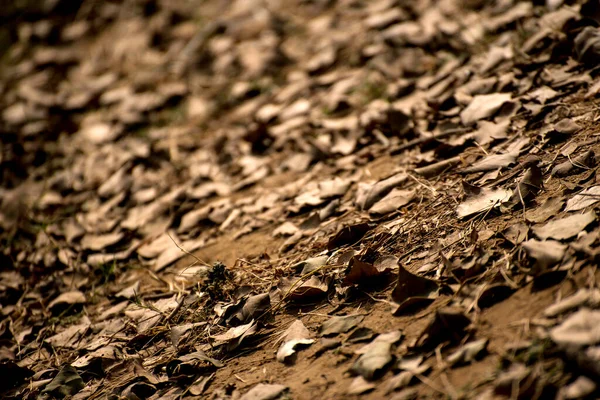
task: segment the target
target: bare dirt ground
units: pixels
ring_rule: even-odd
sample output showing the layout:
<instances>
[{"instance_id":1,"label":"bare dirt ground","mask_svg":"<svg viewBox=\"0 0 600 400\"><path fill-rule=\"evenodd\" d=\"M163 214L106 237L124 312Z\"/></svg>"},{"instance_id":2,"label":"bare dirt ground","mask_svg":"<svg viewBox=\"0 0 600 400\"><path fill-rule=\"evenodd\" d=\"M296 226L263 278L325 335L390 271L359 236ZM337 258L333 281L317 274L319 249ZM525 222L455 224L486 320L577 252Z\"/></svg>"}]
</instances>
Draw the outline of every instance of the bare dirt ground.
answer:
<instances>
[{"instance_id":1,"label":"bare dirt ground","mask_svg":"<svg viewBox=\"0 0 600 400\"><path fill-rule=\"evenodd\" d=\"M8 399L393 399L568 399L600 397L599 223L600 177L597 172L600 39L600 5L597 1L197 0L130 0L94 1L32 0L17 2L1 11L0 114L0 290L0 397Z\"/></svg>"}]
</instances>

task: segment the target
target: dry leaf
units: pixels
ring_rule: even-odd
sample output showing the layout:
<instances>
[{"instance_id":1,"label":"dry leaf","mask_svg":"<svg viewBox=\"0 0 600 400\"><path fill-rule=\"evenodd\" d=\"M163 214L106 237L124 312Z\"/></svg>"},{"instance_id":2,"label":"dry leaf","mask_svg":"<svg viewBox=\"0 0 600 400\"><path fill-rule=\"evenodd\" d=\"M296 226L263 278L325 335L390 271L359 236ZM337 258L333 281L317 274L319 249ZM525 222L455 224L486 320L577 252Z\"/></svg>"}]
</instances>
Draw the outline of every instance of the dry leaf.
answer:
<instances>
[{"instance_id":1,"label":"dry leaf","mask_svg":"<svg viewBox=\"0 0 600 400\"><path fill-rule=\"evenodd\" d=\"M321 326L319 333L322 336L332 336L347 332L355 327L364 320L364 315L350 315L348 316L335 316L324 322Z\"/></svg>"},{"instance_id":2,"label":"dry leaf","mask_svg":"<svg viewBox=\"0 0 600 400\"><path fill-rule=\"evenodd\" d=\"M359 209L364 210L369 210L374 204L380 200L394 189L406 181L407 177L405 173L400 173L373 184L360 183L358 188L356 198L356 204Z\"/></svg>"},{"instance_id":3,"label":"dry leaf","mask_svg":"<svg viewBox=\"0 0 600 400\"><path fill-rule=\"evenodd\" d=\"M578 211L583 209L600 201L600 186L593 186L584 190L567 201L565 211Z\"/></svg>"},{"instance_id":4,"label":"dry leaf","mask_svg":"<svg viewBox=\"0 0 600 400\"><path fill-rule=\"evenodd\" d=\"M501 205L506 202L511 198L512 192L505 189L497 189L481 188L477 194L467 197L457 208L457 213L460 218L464 218L479 213L486 212Z\"/></svg>"},{"instance_id":5,"label":"dry leaf","mask_svg":"<svg viewBox=\"0 0 600 400\"><path fill-rule=\"evenodd\" d=\"M600 311L582 308L568 318L558 326L550 330L549 334L551 339L558 344L563 345L570 345L577 346L592 345L600 343Z\"/></svg>"},{"instance_id":6,"label":"dry leaf","mask_svg":"<svg viewBox=\"0 0 600 400\"><path fill-rule=\"evenodd\" d=\"M415 275L406 270L402 265L399 265L398 278L398 282L391 295L393 301L398 303L398 307L393 311L394 316L409 312L428 305L437 297L439 286L436 281Z\"/></svg>"},{"instance_id":7,"label":"dry leaf","mask_svg":"<svg viewBox=\"0 0 600 400\"><path fill-rule=\"evenodd\" d=\"M272 400L277 398L283 393L288 390L287 386L278 384L267 384L259 383L239 398L242 400Z\"/></svg>"},{"instance_id":8,"label":"dry leaf","mask_svg":"<svg viewBox=\"0 0 600 400\"><path fill-rule=\"evenodd\" d=\"M556 241L551 240L543 241L539 241L534 239L530 239L521 245L529 257L535 260L536 266L540 272L546 270L550 267L560 262L563 258L566 252L567 246Z\"/></svg>"},{"instance_id":9,"label":"dry leaf","mask_svg":"<svg viewBox=\"0 0 600 400\"><path fill-rule=\"evenodd\" d=\"M584 231L587 226L596 221L596 215L594 211L590 211L586 213L573 215L560 219L551 220L551 221L542 226L534 226L532 229L533 233L542 240L548 239L563 240L573 237Z\"/></svg>"},{"instance_id":10,"label":"dry leaf","mask_svg":"<svg viewBox=\"0 0 600 400\"><path fill-rule=\"evenodd\" d=\"M385 196L370 207L369 212L372 214L380 215L384 215L394 211L406 205L412 201L415 197L416 192L408 190L403 190L395 188Z\"/></svg>"},{"instance_id":11,"label":"dry leaf","mask_svg":"<svg viewBox=\"0 0 600 400\"><path fill-rule=\"evenodd\" d=\"M463 124L469 125L482 119L488 118L492 116L501 108L503 104L510 101L512 97L510 93L496 93L492 94L480 95L475 96L469 105L460 113L460 117Z\"/></svg>"},{"instance_id":12,"label":"dry leaf","mask_svg":"<svg viewBox=\"0 0 600 400\"><path fill-rule=\"evenodd\" d=\"M315 340L311 338L310 332L300 320L295 320L281 336L280 339L284 341L279 348L276 357L279 362L285 363L290 361L292 356L296 355L296 348L300 346L306 346L312 344Z\"/></svg>"},{"instance_id":13,"label":"dry leaf","mask_svg":"<svg viewBox=\"0 0 600 400\"><path fill-rule=\"evenodd\" d=\"M368 380L372 380L383 371L385 367L389 365L393 360L392 351L393 345L401 339L402 335L400 331L393 331L388 333L379 335L370 343L355 352L360 355L351 368L351 372L361 376Z\"/></svg>"},{"instance_id":14,"label":"dry leaf","mask_svg":"<svg viewBox=\"0 0 600 400\"><path fill-rule=\"evenodd\" d=\"M484 352L486 348L488 343L488 339L480 339L466 344L462 346L457 350L446 358L446 361L451 365L467 363L474 361Z\"/></svg>"}]
</instances>

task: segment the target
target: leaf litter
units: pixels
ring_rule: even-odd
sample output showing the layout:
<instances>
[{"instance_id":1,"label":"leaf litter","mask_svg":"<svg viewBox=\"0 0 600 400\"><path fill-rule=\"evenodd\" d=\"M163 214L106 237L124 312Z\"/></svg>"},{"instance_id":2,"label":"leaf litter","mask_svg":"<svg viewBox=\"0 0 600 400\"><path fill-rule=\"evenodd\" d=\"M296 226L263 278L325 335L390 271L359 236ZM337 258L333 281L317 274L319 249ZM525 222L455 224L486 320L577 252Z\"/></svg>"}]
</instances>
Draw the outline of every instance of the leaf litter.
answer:
<instances>
[{"instance_id":1,"label":"leaf litter","mask_svg":"<svg viewBox=\"0 0 600 400\"><path fill-rule=\"evenodd\" d=\"M59 397L172 398L183 395L254 399L302 396L310 390L325 398L339 398L351 393L372 399L388 395L434 397L433 391L451 398L489 393L527 398L558 392L566 399L595 393L588 377L598 377L598 342L592 325L598 305L595 265L598 255L595 115L597 96L598 15L593 2L417 2L235 1L223 8L216 2L129 1L68 7L60 0L39 6L27 1L2 10L5 54L1 75L0 239L2 243L0 366L13 383L2 386L7 398ZM499 370L463 391L457 366L471 363L482 370L499 353L499 336L517 339L510 331L516 322L505 315L526 316L527 361L505 357ZM536 358L536 343L544 343L544 355ZM315 334L322 336L319 349L311 348ZM286 329L282 325L285 315L295 321ZM348 370L354 377L337 374L332 369ZM538 312L550 297L557 302ZM503 306L509 311L493 318Z\"/></svg>"}]
</instances>

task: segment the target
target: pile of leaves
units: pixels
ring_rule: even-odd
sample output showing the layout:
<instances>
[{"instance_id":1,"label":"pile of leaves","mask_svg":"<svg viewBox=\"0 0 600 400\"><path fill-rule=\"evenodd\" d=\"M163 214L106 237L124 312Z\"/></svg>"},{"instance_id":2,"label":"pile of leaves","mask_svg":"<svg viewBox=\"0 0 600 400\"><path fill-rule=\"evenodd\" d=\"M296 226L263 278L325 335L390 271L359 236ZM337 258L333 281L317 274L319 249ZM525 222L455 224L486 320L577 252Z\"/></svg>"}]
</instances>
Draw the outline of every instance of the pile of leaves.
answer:
<instances>
[{"instance_id":1,"label":"pile of leaves","mask_svg":"<svg viewBox=\"0 0 600 400\"><path fill-rule=\"evenodd\" d=\"M197 1L138 0L82 1L76 8L64 0L48 0L6 11L9 47L0 64L0 236L2 265L0 271L0 368L7 377L0 388L5 398L174 398L254 399L363 396L369 398L465 397L576 398L598 395L600 349L598 273L600 179L597 174L600 29L600 5L595 1L516 1L279 0Z\"/></svg>"}]
</instances>

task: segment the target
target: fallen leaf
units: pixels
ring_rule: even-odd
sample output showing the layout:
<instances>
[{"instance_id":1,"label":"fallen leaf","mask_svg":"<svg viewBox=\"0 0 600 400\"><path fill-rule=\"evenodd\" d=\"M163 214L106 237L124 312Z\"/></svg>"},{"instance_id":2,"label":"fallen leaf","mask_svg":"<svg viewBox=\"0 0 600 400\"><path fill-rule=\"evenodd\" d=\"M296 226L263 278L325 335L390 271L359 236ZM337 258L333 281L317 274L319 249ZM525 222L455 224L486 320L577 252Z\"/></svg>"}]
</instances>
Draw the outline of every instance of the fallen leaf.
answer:
<instances>
[{"instance_id":1,"label":"fallen leaf","mask_svg":"<svg viewBox=\"0 0 600 400\"><path fill-rule=\"evenodd\" d=\"M144 333L160 322L163 317L173 310L178 307L179 303L176 299L176 294L173 297L159 300L151 304L151 307L143 307L132 303L129 308L125 311L125 315L137 322L138 333Z\"/></svg>"},{"instance_id":2,"label":"fallen leaf","mask_svg":"<svg viewBox=\"0 0 600 400\"><path fill-rule=\"evenodd\" d=\"M338 177L333 178L333 179L320 182L318 185L319 191L319 196L323 199L342 196L347 192L352 182L351 180L347 179L342 179Z\"/></svg>"},{"instance_id":3,"label":"fallen leaf","mask_svg":"<svg viewBox=\"0 0 600 400\"><path fill-rule=\"evenodd\" d=\"M581 129L581 127L571 119L569 118L564 118L557 122L554 126L554 130L559 133L566 135L571 135L575 133Z\"/></svg>"},{"instance_id":4,"label":"fallen leaf","mask_svg":"<svg viewBox=\"0 0 600 400\"><path fill-rule=\"evenodd\" d=\"M392 351L393 345L401 339L402 335L400 331L393 331L388 333L379 335L370 343L355 352L360 355L351 368L352 372L368 380L372 380L388 366L393 360Z\"/></svg>"},{"instance_id":5,"label":"fallen leaf","mask_svg":"<svg viewBox=\"0 0 600 400\"><path fill-rule=\"evenodd\" d=\"M477 195L468 197L461 203L459 205L456 210L459 217L464 218L479 213L486 212L506 202L511 198L512 192L505 189L496 189L482 188Z\"/></svg>"},{"instance_id":6,"label":"fallen leaf","mask_svg":"<svg viewBox=\"0 0 600 400\"><path fill-rule=\"evenodd\" d=\"M319 333L320 336L333 336L337 335L341 333L345 333L356 327L360 323L364 320L364 315L349 315L347 316L336 316L332 317L323 323L320 328Z\"/></svg>"},{"instance_id":7,"label":"fallen leaf","mask_svg":"<svg viewBox=\"0 0 600 400\"><path fill-rule=\"evenodd\" d=\"M291 236L297 232L298 232L298 227L294 224L288 221L286 222L285 222L273 231L273 236L276 237L282 236L283 237Z\"/></svg>"},{"instance_id":8,"label":"fallen leaf","mask_svg":"<svg viewBox=\"0 0 600 400\"><path fill-rule=\"evenodd\" d=\"M582 30L574 39L575 50L579 61L585 63L595 63L600 53L600 31L597 27L587 26L582 29Z\"/></svg>"},{"instance_id":9,"label":"fallen leaf","mask_svg":"<svg viewBox=\"0 0 600 400\"><path fill-rule=\"evenodd\" d=\"M600 186L593 186L584 190L567 201L565 211L578 211L583 209L600 201Z\"/></svg>"},{"instance_id":10,"label":"fallen leaf","mask_svg":"<svg viewBox=\"0 0 600 400\"><path fill-rule=\"evenodd\" d=\"M560 219L552 220L544 225L540 226L534 226L532 229L533 233L539 238L543 240L547 239L564 240L575 236L584 231L587 226L596 221L596 215L594 211L589 211L586 213L573 215Z\"/></svg>"},{"instance_id":11,"label":"fallen leaf","mask_svg":"<svg viewBox=\"0 0 600 400\"><path fill-rule=\"evenodd\" d=\"M343 246L355 244L359 240L363 238L366 233L373 227L367 223L361 223L342 228L341 230L330 239L327 246L329 250L333 250Z\"/></svg>"},{"instance_id":12,"label":"fallen leaf","mask_svg":"<svg viewBox=\"0 0 600 400\"><path fill-rule=\"evenodd\" d=\"M124 235L121 231L111 233L98 235L92 234L87 234L82 238L81 243L82 248L87 250L98 251L103 250L107 248L116 244L123 239Z\"/></svg>"},{"instance_id":13,"label":"fallen leaf","mask_svg":"<svg viewBox=\"0 0 600 400\"><path fill-rule=\"evenodd\" d=\"M289 362L296 353L296 347L311 345L315 340L310 338L312 335L300 320L295 320L281 336L280 339L284 341L277 351L276 359L280 362L285 363Z\"/></svg>"},{"instance_id":14,"label":"fallen leaf","mask_svg":"<svg viewBox=\"0 0 600 400\"><path fill-rule=\"evenodd\" d=\"M416 192L409 190L403 190L395 188L385 196L370 207L369 212L372 214L380 215L384 215L394 211L410 203L415 197Z\"/></svg>"},{"instance_id":15,"label":"fallen leaf","mask_svg":"<svg viewBox=\"0 0 600 400\"><path fill-rule=\"evenodd\" d=\"M550 338L556 343L562 345L568 345L579 346L592 345L600 343L600 310L591 310L586 308L582 308L569 317L558 326L549 330Z\"/></svg>"},{"instance_id":16,"label":"fallen leaf","mask_svg":"<svg viewBox=\"0 0 600 400\"><path fill-rule=\"evenodd\" d=\"M96 350L82 356L78 358L71 364L73 367L81 369L87 367L91 364L99 361L104 371L119 360L123 358L121 351L117 347L109 345L110 346L104 346Z\"/></svg>"},{"instance_id":17,"label":"fallen leaf","mask_svg":"<svg viewBox=\"0 0 600 400\"><path fill-rule=\"evenodd\" d=\"M491 94L479 95L474 96L472 101L470 103L460 114L461 122L465 125L469 125L480 120L488 118L494 115L505 103L510 101L512 97L510 93L495 93Z\"/></svg>"},{"instance_id":18,"label":"fallen leaf","mask_svg":"<svg viewBox=\"0 0 600 400\"><path fill-rule=\"evenodd\" d=\"M396 330L381 334L380 334L371 342L363 346L356 350L355 349L355 353L360 355L365 354L369 352L380 343L396 344L401 340L402 336L402 332L399 330Z\"/></svg>"},{"instance_id":19,"label":"fallen leaf","mask_svg":"<svg viewBox=\"0 0 600 400\"><path fill-rule=\"evenodd\" d=\"M600 305L600 289L579 289L577 292L570 296L565 298L558 302L550 306L544 310L544 315L550 317L554 317L585 305L596 308Z\"/></svg>"},{"instance_id":20,"label":"fallen leaf","mask_svg":"<svg viewBox=\"0 0 600 400\"><path fill-rule=\"evenodd\" d=\"M85 387L84 381L77 372L71 365L65 365L48 385L43 389L42 393L48 393L60 397L73 396Z\"/></svg>"},{"instance_id":21,"label":"fallen leaf","mask_svg":"<svg viewBox=\"0 0 600 400\"><path fill-rule=\"evenodd\" d=\"M189 393L195 396L199 396L205 392L210 382L214 377L214 372L213 374L206 376L202 376L197 379L190 385L188 389Z\"/></svg>"},{"instance_id":22,"label":"fallen leaf","mask_svg":"<svg viewBox=\"0 0 600 400\"><path fill-rule=\"evenodd\" d=\"M208 356L204 352L200 350L180 356L179 357L168 362L165 368L167 375L170 379L192 379L196 377L199 371L213 370L216 368L221 368L226 365L221 361Z\"/></svg>"},{"instance_id":23,"label":"fallen leaf","mask_svg":"<svg viewBox=\"0 0 600 400\"><path fill-rule=\"evenodd\" d=\"M521 244L521 245L529 257L535 260L535 264L539 271L545 271L550 267L560 262L563 258L566 252L567 246L556 241L550 240L544 241L540 241L533 239L531 239Z\"/></svg>"},{"instance_id":24,"label":"fallen leaf","mask_svg":"<svg viewBox=\"0 0 600 400\"><path fill-rule=\"evenodd\" d=\"M259 383L239 398L242 400L272 400L277 398L289 389L287 386L278 384L267 384Z\"/></svg>"},{"instance_id":25,"label":"fallen leaf","mask_svg":"<svg viewBox=\"0 0 600 400\"><path fill-rule=\"evenodd\" d=\"M550 197L541 205L536 208L528 209L525 213L525 219L530 222L536 223L540 223L544 222L548 219L558 214L562 209L564 205L564 200L559 197Z\"/></svg>"},{"instance_id":26,"label":"fallen leaf","mask_svg":"<svg viewBox=\"0 0 600 400\"><path fill-rule=\"evenodd\" d=\"M76 348L83 343L82 339L86 334L90 327L90 323L81 323L83 324L72 325L53 336L44 339L45 342L55 347L60 348Z\"/></svg>"},{"instance_id":27,"label":"fallen leaf","mask_svg":"<svg viewBox=\"0 0 600 400\"><path fill-rule=\"evenodd\" d=\"M542 188L543 183L542 180L542 173L539 167L533 164L526 172L515 188L507 205L507 207L518 208L524 208L532 200L533 200L538 193Z\"/></svg>"},{"instance_id":28,"label":"fallen leaf","mask_svg":"<svg viewBox=\"0 0 600 400\"><path fill-rule=\"evenodd\" d=\"M227 323L231 326L236 326L244 324L251 320L257 319L271 308L270 298L268 293L264 293L262 294L254 295L245 300L241 309L234 313L227 319Z\"/></svg>"},{"instance_id":29,"label":"fallen leaf","mask_svg":"<svg viewBox=\"0 0 600 400\"><path fill-rule=\"evenodd\" d=\"M514 245L517 245L521 243L526 240L529 232L529 227L522 223L518 223L509 226L508 228L503 231L503 236L510 242Z\"/></svg>"},{"instance_id":30,"label":"fallen leaf","mask_svg":"<svg viewBox=\"0 0 600 400\"><path fill-rule=\"evenodd\" d=\"M226 344L227 351L231 351L238 347L242 344L243 340L253 335L257 332L257 323L253 320L246 324L231 328L223 334L213 336L216 345Z\"/></svg>"},{"instance_id":31,"label":"fallen leaf","mask_svg":"<svg viewBox=\"0 0 600 400\"><path fill-rule=\"evenodd\" d=\"M589 150L584 153L573 159L570 158L564 162L555 166L552 170L551 173L552 176L563 177L580 172L584 170L589 170L595 166L595 154L593 150Z\"/></svg>"},{"instance_id":32,"label":"fallen leaf","mask_svg":"<svg viewBox=\"0 0 600 400\"><path fill-rule=\"evenodd\" d=\"M446 358L446 361L451 365L462 364L469 363L476 360L485 350L488 343L488 339L481 339L471 342L467 343Z\"/></svg>"},{"instance_id":33,"label":"fallen leaf","mask_svg":"<svg viewBox=\"0 0 600 400\"><path fill-rule=\"evenodd\" d=\"M494 391L496 394L508 396L513 394L519 398L526 398L527 391L530 389L533 382L531 382L532 372L530 368L518 363L515 363L510 365L509 369L500 373L497 378L494 384Z\"/></svg>"},{"instance_id":34,"label":"fallen leaf","mask_svg":"<svg viewBox=\"0 0 600 400\"><path fill-rule=\"evenodd\" d=\"M415 377L415 372L407 371L403 371L387 379L383 384L383 392L387 395L399 389L401 389L411 384L411 383ZM411 392L411 397L398 397L401 399L416 399L416 392L413 398ZM403 396L400 393L390 398L395 399L399 396Z\"/></svg>"},{"instance_id":35,"label":"fallen leaf","mask_svg":"<svg viewBox=\"0 0 600 400\"><path fill-rule=\"evenodd\" d=\"M313 274L309 279L302 283L298 284L300 281L296 279L282 278L279 285L282 292L286 294L286 299L296 302L305 301L326 295L329 289L328 279L323 280Z\"/></svg>"},{"instance_id":36,"label":"fallen leaf","mask_svg":"<svg viewBox=\"0 0 600 400\"><path fill-rule=\"evenodd\" d=\"M136 297L140 292L140 281L138 280L131 285L123 289L114 295L117 298L132 299Z\"/></svg>"},{"instance_id":37,"label":"fallen leaf","mask_svg":"<svg viewBox=\"0 0 600 400\"><path fill-rule=\"evenodd\" d=\"M596 390L597 385L594 381L589 378L585 376L580 376L568 385L563 387L561 391L564 399L579 399L586 398Z\"/></svg>"},{"instance_id":38,"label":"fallen leaf","mask_svg":"<svg viewBox=\"0 0 600 400\"><path fill-rule=\"evenodd\" d=\"M361 255L352 257L349 263L348 271L344 279L344 284L357 284L362 285L372 283L375 278L379 278L389 274L393 270L397 268L393 261L397 262L397 258L379 258L373 262L368 261L373 257L368 253Z\"/></svg>"},{"instance_id":39,"label":"fallen leaf","mask_svg":"<svg viewBox=\"0 0 600 400\"><path fill-rule=\"evenodd\" d=\"M495 154L489 155L480 160L476 162L471 166L463 170L463 173L469 173L484 172L488 171L495 170L507 167L515 163L519 152L514 152L515 153Z\"/></svg>"},{"instance_id":40,"label":"fallen leaf","mask_svg":"<svg viewBox=\"0 0 600 400\"><path fill-rule=\"evenodd\" d=\"M358 395L366 393L375 389L376 385L373 383L366 380L361 376L356 376L351 382L347 390L347 394L352 395Z\"/></svg>"},{"instance_id":41,"label":"fallen leaf","mask_svg":"<svg viewBox=\"0 0 600 400\"><path fill-rule=\"evenodd\" d=\"M194 323L189 323L181 325L173 326L170 331L171 342L173 346L177 347L183 338L187 337L191 331L195 328L206 325L206 321Z\"/></svg>"},{"instance_id":42,"label":"fallen leaf","mask_svg":"<svg viewBox=\"0 0 600 400\"><path fill-rule=\"evenodd\" d=\"M471 320L458 310L450 308L444 308L436 311L434 315L431 319L428 325L419 336L414 347L417 349L422 349L426 350L434 348L440 344L445 342L456 343L460 342L465 335L466 328L471 324Z\"/></svg>"},{"instance_id":43,"label":"fallen leaf","mask_svg":"<svg viewBox=\"0 0 600 400\"><path fill-rule=\"evenodd\" d=\"M355 203L359 209L367 211L377 202L389 193L395 188L401 185L407 179L407 175L403 173L400 173L373 184L360 183L358 188Z\"/></svg>"},{"instance_id":44,"label":"fallen leaf","mask_svg":"<svg viewBox=\"0 0 600 400\"><path fill-rule=\"evenodd\" d=\"M416 309L420 306L427 306L437 297L439 286L436 281L412 274L401 265L399 265L397 284L392 293L392 300L398 304L397 308L393 311L393 315L399 315Z\"/></svg>"},{"instance_id":45,"label":"fallen leaf","mask_svg":"<svg viewBox=\"0 0 600 400\"><path fill-rule=\"evenodd\" d=\"M313 257L300 262L291 267L298 272L303 276L314 271L319 268L325 265L329 259L329 256L325 255L323 256Z\"/></svg>"},{"instance_id":46,"label":"fallen leaf","mask_svg":"<svg viewBox=\"0 0 600 400\"><path fill-rule=\"evenodd\" d=\"M505 139L507 136L506 132L508 129L510 123L509 119L498 123L482 120L477 123L478 129L472 133L472 136L476 142L480 145L484 146L490 143L495 140Z\"/></svg>"},{"instance_id":47,"label":"fallen leaf","mask_svg":"<svg viewBox=\"0 0 600 400\"><path fill-rule=\"evenodd\" d=\"M74 305L78 305L85 304L87 301L85 296L82 292L78 291L70 291L61 294L56 298L48 304L48 308L55 314L62 312L67 308Z\"/></svg>"},{"instance_id":48,"label":"fallen leaf","mask_svg":"<svg viewBox=\"0 0 600 400\"><path fill-rule=\"evenodd\" d=\"M365 327L359 327L350 333L347 337L346 342L351 343L358 343L367 341L372 340L376 333L372 329Z\"/></svg>"}]
</instances>

